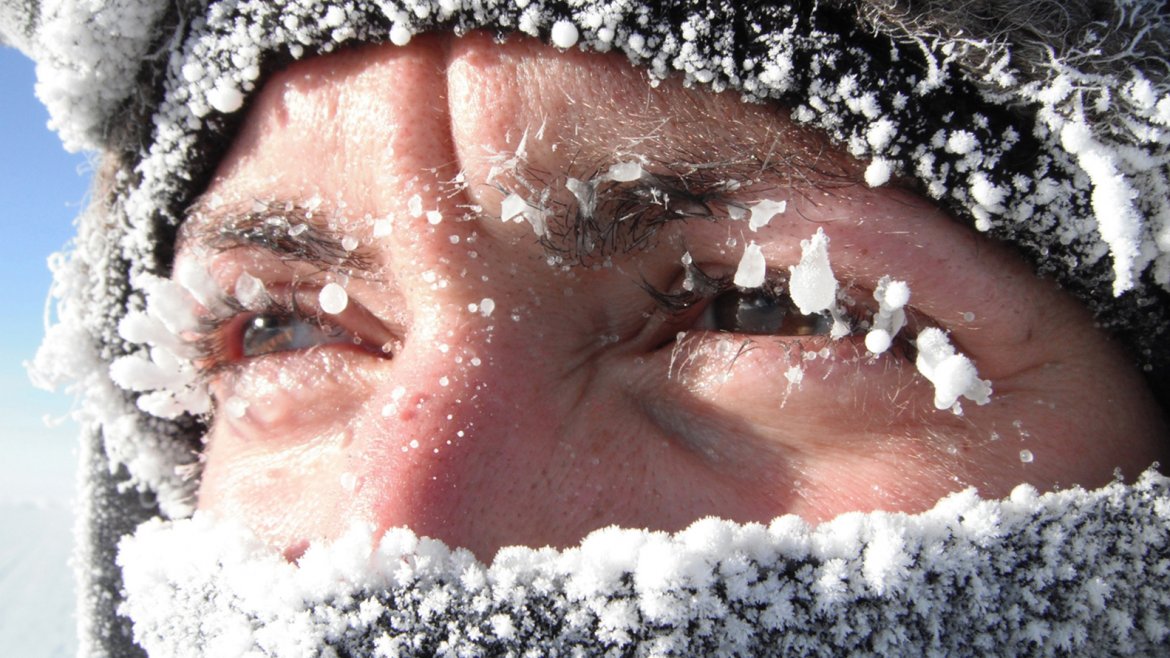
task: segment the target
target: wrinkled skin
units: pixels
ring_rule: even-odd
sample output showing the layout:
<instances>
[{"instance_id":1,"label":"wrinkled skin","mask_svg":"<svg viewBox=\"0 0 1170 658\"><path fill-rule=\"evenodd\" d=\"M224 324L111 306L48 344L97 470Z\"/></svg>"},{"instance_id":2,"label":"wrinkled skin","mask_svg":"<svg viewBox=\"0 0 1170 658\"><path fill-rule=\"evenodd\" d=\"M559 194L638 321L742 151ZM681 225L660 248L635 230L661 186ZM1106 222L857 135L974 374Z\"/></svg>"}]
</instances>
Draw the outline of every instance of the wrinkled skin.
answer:
<instances>
[{"instance_id":1,"label":"wrinkled skin","mask_svg":"<svg viewBox=\"0 0 1170 658\"><path fill-rule=\"evenodd\" d=\"M218 408L207 441L199 507L242 520L292 557L315 538L335 536L356 520L384 528L403 525L489 558L505 544L570 546L590 530L611 524L676 531L705 514L757 522L790 512L815 522L851 510L922 510L948 492L971 486L997 497L1023 481L1042 487L1103 484L1118 470L1131 477L1165 454L1159 412L1125 353L1095 329L1087 312L1006 249L971 231L910 191L861 183L863 167L791 123L783 111L666 82L655 88L621 59L556 50L517 38L502 46L476 34L462 39L417 38L407 48L369 47L299 63L270 79L250 108L247 123L180 237L180 263L200 263L229 294L245 271L308 317L321 316L331 329L296 319L310 337L252 356L240 344L256 313L242 311L214 331L218 349L205 359ZM760 243L770 271L784 276L818 226L830 237L831 264L859 319L872 312L871 294L883 274L909 283L911 327L941 326L995 390L988 405L962 400L962 415L934 408L932 385L916 372L906 338L880 358L866 353L862 333L842 338L740 332L701 313L709 299L676 316L661 311L641 284L678 292L684 278L683 252L710 275L732 274L748 241ZM647 242L575 262L566 242L553 237L541 244L528 221L501 222L501 202L511 191L534 199L547 183L550 207L574 207L565 178L587 179L614 163L640 161L649 173L676 165L738 162L748 184L720 194L710 217L663 223ZM256 203L317 205L311 222L357 240L364 272L282 257L255 247L227 248L215 237ZM786 199L789 208L756 233L727 217L727 205ZM319 310L318 291L330 281L345 284L349 305L337 316ZM518 170L505 163L527 132L526 156Z\"/></svg>"}]
</instances>

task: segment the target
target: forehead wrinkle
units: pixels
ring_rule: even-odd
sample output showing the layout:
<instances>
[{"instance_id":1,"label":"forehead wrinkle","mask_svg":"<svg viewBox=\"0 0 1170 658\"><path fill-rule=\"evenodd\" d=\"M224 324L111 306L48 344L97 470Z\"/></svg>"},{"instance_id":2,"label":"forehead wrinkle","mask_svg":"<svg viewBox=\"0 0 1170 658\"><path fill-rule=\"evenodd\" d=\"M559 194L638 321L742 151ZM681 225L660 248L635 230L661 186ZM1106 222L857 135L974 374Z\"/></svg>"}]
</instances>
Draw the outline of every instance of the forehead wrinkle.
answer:
<instances>
[{"instance_id":1,"label":"forehead wrinkle","mask_svg":"<svg viewBox=\"0 0 1170 658\"><path fill-rule=\"evenodd\" d=\"M201 246L221 253L240 248L258 249L280 260L305 263L326 271L348 274L356 272L368 273L373 271L377 258L363 245L348 251L343 244L344 235L335 228L338 217L333 210L324 206L311 209L302 203L277 199L265 202L255 201L249 204L225 204L214 206L201 202L191 208L179 232L177 247L180 252ZM292 229L304 226L294 236Z\"/></svg>"}]
</instances>

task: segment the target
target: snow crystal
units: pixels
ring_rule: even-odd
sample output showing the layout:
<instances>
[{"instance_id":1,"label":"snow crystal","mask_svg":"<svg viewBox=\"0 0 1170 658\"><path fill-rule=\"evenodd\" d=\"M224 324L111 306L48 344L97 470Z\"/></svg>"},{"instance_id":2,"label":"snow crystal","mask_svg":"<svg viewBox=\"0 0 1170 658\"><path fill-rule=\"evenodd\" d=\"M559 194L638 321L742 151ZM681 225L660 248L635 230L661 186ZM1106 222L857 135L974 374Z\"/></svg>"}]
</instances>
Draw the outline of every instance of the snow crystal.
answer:
<instances>
[{"instance_id":1,"label":"snow crystal","mask_svg":"<svg viewBox=\"0 0 1170 658\"><path fill-rule=\"evenodd\" d=\"M526 200L515 193L511 193L501 202L501 220L505 222L520 222L526 220L530 223L537 237L543 237L547 231L547 222L546 213L539 208L533 206Z\"/></svg>"},{"instance_id":2,"label":"snow crystal","mask_svg":"<svg viewBox=\"0 0 1170 658\"><path fill-rule=\"evenodd\" d=\"M396 22L391 28L389 35L392 43L397 46L405 46L410 43L413 36L413 33L406 27Z\"/></svg>"},{"instance_id":3,"label":"snow crystal","mask_svg":"<svg viewBox=\"0 0 1170 658\"><path fill-rule=\"evenodd\" d=\"M259 279L245 272L237 277L234 290L235 299L248 310L261 310L265 305L268 298L267 292L263 282Z\"/></svg>"},{"instance_id":4,"label":"snow crystal","mask_svg":"<svg viewBox=\"0 0 1170 658\"><path fill-rule=\"evenodd\" d=\"M413 194L408 200L407 205L408 211L411 217L416 218L421 217L423 213L422 198L417 194Z\"/></svg>"},{"instance_id":5,"label":"snow crystal","mask_svg":"<svg viewBox=\"0 0 1170 658\"><path fill-rule=\"evenodd\" d=\"M920 331L915 341L918 352L915 364L918 371L935 386L934 406L938 409L954 409L960 397L965 397L981 405L990 402L991 382L979 379L974 365L967 356L957 353L944 332L938 328L930 327Z\"/></svg>"},{"instance_id":6,"label":"snow crystal","mask_svg":"<svg viewBox=\"0 0 1170 658\"><path fill-rule=\"evenodd\" d=\"M756 288L762 286L766 277L766 264L761 247L752 240L745 248L733 280L735 285L742 288Z\"/></svg>"},{"instance_id":7,"label":"snow crystal","mask_svg":"<svg viewBox=\"0 0 1170 658\"><path fill-rule=\"evenodd\" d=\"M551 39L554 45L562 50L570 48L576 44L579 37L579 33L577 27L571 21L561 20L554 23L551 32Z\"/></svg>"},{"instance_id":8,"label":"snow crystal","mask_svg":"<svg viewBox=\"0 0 1170 658\"><path fill-rule=\"evenodd\" d=\"M835 306L838 284L832 271L828 255L829 239L821 227L810 239L801 241L802 252L800 262L795 266L790 266L789 293L792 300L802 314L810 315L826 311Z\"/></svg>"},{"instance_id":9,"label":"snow crystal","mask_svg":"<svg viewBox=\"0 0 1170 658\"><path fill-rule=\"evenodd\" d=\"M495 308L495 301L491 298L483 298L478 305L479 313L485 317L491 316Z\"/></svg>"},{"instance_id":10,"label":"snow crystal","mask_svg":"<svg viewBox=\"0 0 1170 658\"><path fill-rule=\"evenodd\" d=\"M1170 605L1166 570L1142 569L1142 556L1170 540L1164 517L1170 506L1170 481L1150 470L1134 486L1115 482L1092 493L1076 488L1045 494L1020 486L1006 500L983 500L971 489L950 495L920 514L878 512L848 514L813 527L794 516L779 517L766 526L707 518L673 534L613 527L593 531L576 546L563 550L509 547L485 565L466 552L397 528L377 537L370 526L357 524L333 542L313 544L294 565L239 525L200 512L187 521L145 523L118 545L118 560L127 594L124 613L134 620L134 637L150 655L267 655L280 658L354 651L364 646L400 647L405 654L524 655L534 649L543 655L768 655L779 647L800 648L801 655L983 655L988 647L1026 647L1030 653L1063 653L1064 642L1037 635L1036 620L1059 619L1082 655L1114 655L1123 639L1129 655L1159 655L1169 634L1165 624L1132 623L1139 618L1165 618Z\"/></svg>"},{"instance_id":11,"label":"snow crystal","mask_svg":"<svg viewBox=\"0 0 1170 658\"><path fill-rule=\"evenodd\" d=\"M872 321L871 328L865 339L866 349L873 354L880 354L886 351L899 331L904 327L906 320L903 308L908 302L910 297L910 290L905 282L892 280L887 276L882 276L872 296L879 302L879 308Z\"/></svg>"},{"instance_id":12,"label":"snow crystal","mask_svg":"<svg viewBox=\"0 0 1170 658\"><path fill-rule=\"evenodd\" d=\"M238 110L243 106L244 100L244 96L238 88L229 82L221 81L208 93L207 99L209 104L217 111L224 114L229 114Z\"/></svg>"},{"instance_id":13,"label":"snow crystal","mask_svg":"<svg viewBox=\"0 0 1170 658\"><path fill-rule=\"evenodd\" d=\"M893 163L887 159L881 158L874 158L868 165L864 174L865 183L870 187L878 187L888 182L892 174L893 168Z\"/></svg>"},{"instance_id":14,"label":"snow crystal","mask_svg":"<svg viewBox=\"0 0 1170 658\"><path fill-rule=\"evenodd\" d=\"M785 213L787 206L787 200L781 200L777 201L767 199L763 199L750 206L749 230L756 231L769 223L776 215Z\"/></svg>"},{"instance_id":15,"label":"snow crystal","mask_svg":"<svg viewBox=\"0 0 1170 658\"><path fill-rule=\"evenodd\" d=\"M442 222L443 217L441 212L437 210L431 210L426 212L426 217L429 224L433 225L437 225Z\"/></svg>"},{"instance_id":16,"label":"snow crystal","mask_svg":"<svg viewBox=\"0 0 1170 658\"><path fill-rule=\"evenodd\" d=\"M344 287L336 283L329 283L322 288L319 294L318 299L321 310L329 314L339 314L343 312L348 305L348 295Z\"/></svg>"},{"instance_id":17,"label":"snow crystal","mask_svg":"<svg viewBox=\"0 0 1170 658\"><path fill-rule=\"evenodd\" d=\"M360 244L358 237L347 235L343 237L341 243L344 250L352 252L357 249Z\"/></svg>"},{"instance_id":18,"label":"snow crystal","mask_svg":"<svg viewBox=\"0 0 1170 658\"><path fill-rule=\"evenodd\" d=\"M1019 458L1021 462L1026 464L1034 462L1034 455L1031 450L1026 449L1022 449L1019 453Z\"/></svg>"}]
</instances>

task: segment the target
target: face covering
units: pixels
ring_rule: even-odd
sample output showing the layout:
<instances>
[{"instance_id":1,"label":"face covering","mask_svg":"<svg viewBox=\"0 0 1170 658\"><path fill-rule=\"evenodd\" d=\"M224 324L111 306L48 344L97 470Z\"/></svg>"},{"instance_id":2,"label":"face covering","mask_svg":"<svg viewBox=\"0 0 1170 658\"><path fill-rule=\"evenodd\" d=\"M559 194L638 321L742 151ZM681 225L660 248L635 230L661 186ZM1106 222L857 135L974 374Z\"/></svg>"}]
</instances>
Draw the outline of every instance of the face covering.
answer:
<instances>
[{"instance_id":1,"label":"face covering","mask_svg":"<svg viewBox=\"0 0 1170 658\"><path fill-rule=\"evenodd\" d=\"M931 654L1102 652L1157 653L1167 638L1165 481L1152 473L1135 485L1041 495L1022 489L1000 503L958 493L922 515L850 514L814 529L786 517L765 527L706 520L675 536L632 530L600 530L569 551L507 549L490 566L401 530L378 539L362 528L289 564L240 530L192 513L206 395L164 333L136 332L124 321L164 298L175 233L186 207L203 188L238 127L246 101L270 71L289 62L365 41L406 45L416 34L431 30L521 32L567 47L620 52L659 79L667 75L791 107L795 120L821 130L867 164L865 182L881 186L899 171L976 229L1021 246L1041 272L1057 278L1092 308L1102 325L1126 339L1156 385L1164 371L1170 267L1165 149L1170 101L1155 70L1130 63L1157 60L1164 28L1158 10L1120 3L1103 29L1055 30L1039 43L1027 20L994 24L968 13L884 5L776 4L490 3L161 3L125 0L96 7L72 2L4 5L4 38L39 59L39 92L67 146L107 150L110 184L81 221L74 253L54 266L60 323L51 329L34 368L43 385L71 383L85 392L85 529L80 548L83 654L132 656L138 644L154 655L380 655L513 651L547 653L911 653L915 648ZM126 358L158 371L157 385L123 386L111 366Z\"/></svg>"}]
</instances>

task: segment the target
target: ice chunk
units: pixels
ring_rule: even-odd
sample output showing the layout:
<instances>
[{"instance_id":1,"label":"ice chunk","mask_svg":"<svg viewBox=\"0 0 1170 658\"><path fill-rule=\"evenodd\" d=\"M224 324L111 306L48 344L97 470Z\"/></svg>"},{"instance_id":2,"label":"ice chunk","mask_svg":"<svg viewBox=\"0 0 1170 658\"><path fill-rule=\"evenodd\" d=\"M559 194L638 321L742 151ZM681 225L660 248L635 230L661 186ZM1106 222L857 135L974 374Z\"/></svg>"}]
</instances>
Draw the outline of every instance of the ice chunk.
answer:
<instances>
[{"instance_id":1,"label":"ice chunk","mask_svg":"<svg viewBox=\"0 0 1170 658\"><path fill-rule=\"evenodd\" d=\"M479 303L478 307L480 314L486 317L490 316L493 312L495 308L495 301L491 298L483 298Z\"/></svg>"},{"instance_id":2,"label":"ice chunk","mask_svg":"<svg viewBox=\"0 0 1170 658\"><path fill-rule=\"evenodd\" d=\"M749 230L756 231L769 223L775 215L785 213L788 201L784 200L777 201L768 199L762 199L750 207Z\"/></svg>"},{"instance_id":3,"label":"ice chunk","mask_svg":"<svg viewBox=\"0 0 1170 658\"><path fill-rule=\"evenodd\" d=\"M345 289L340 285L336 283L329 283L320 290L319 297L319 303L321 310L329 314L340 314L345 310L348 304L348 295Z\"/></svg>"},{"instance_id":4,"label":"ice chunk","mask_svg":"<svg viewBox=\"0 0 1170 658\"><path fill-rule=\"evenodd\" d=\"M526 200L515 193L511 193L501 202L501 218L505 223L510 221L519 222L526 220L530 223L537 237L543 237L547 231L547 220L544 211L531 205Z\"/></svg>"},{"instance_id":5,"label":"ice chunk","mask_svg":"<svg viewBox=\"0 0 1170 658\"><path fill-rule=\"evenodd\" d=\"M608 179L618 182L630 182L638 180L642 176L643 172L640 162L629 162L627 163L618 163L611 166L607 173Z\"/></svg>"},{"instance_id":6,"label":"ice chunk","mask_svg":"<svg viewBox=\"0 0 1170 658\"><path fill-rule=\"evenodd\" d=\"M555 22L551 30L551 39L554 46L561 49L567 49L572 47L578 42L579 34L577 27L572 22L565 20L560 20Z\"/></svg>"},{"instance_id":7,"label":"ice chunk","mask_svg":"<svg viewBox=\"0 0 1170 658\"><path fill-rule=\"evenodd\" d=\"M973 363L964 355L957 353L944 332L937 328L932 327L921 330L915 342L918 353L915 368L935 386L934 406L938 409L954 409L960 397L965 397L981 405L988 404L992 390L990 381L980 379Z\"/></svg>"},{"instance_id":8,"label":"ice chunk","mask_svg":"<svg viewBox=\"0 0 1170 658\"><path fill-rule=\"evenodd\" d=\"M733 280L734 284L742 288L754 288L759 287L765 282L766 268L766 263L760 247L753 240L745 248Z\"/></svg>"},{"instance_id":9,"label":"ice chunk","mask_svg":"<svg viewBox=\"0 0 1170 658\"><path fill-rule=\"evenodd\" d=\"M259 279L245 272L240 274L237 278L234 292L236 300L248 310L259 310L263 308L268 297L264 283Z\"/></svg>"},{"instance_id":10,"label":"ice chunk","mask_svg":"<svg viewBox=\"0 0 1170 658\"><path fill-rule=\"evenodd\" d=\"M417 218L422 216L423 213L422 200L418 194L413 194L408 200L408 211L411 217Z\"/></svg>"},{"instance_id":11,"label":"ice chunk","mask_svg":"<svg viewBox=\"0 0 1170 658\"><path fill-rule=\"evenodd\" d=\"M789 290L791 299L803 315L811 315L831 309L835 304L838 285L830 265L828 254L829 239L822 228L818 228L812 239L801 241L802 253L799 264L789 268L790 275Z\"/></svg>"}]
</instances>

